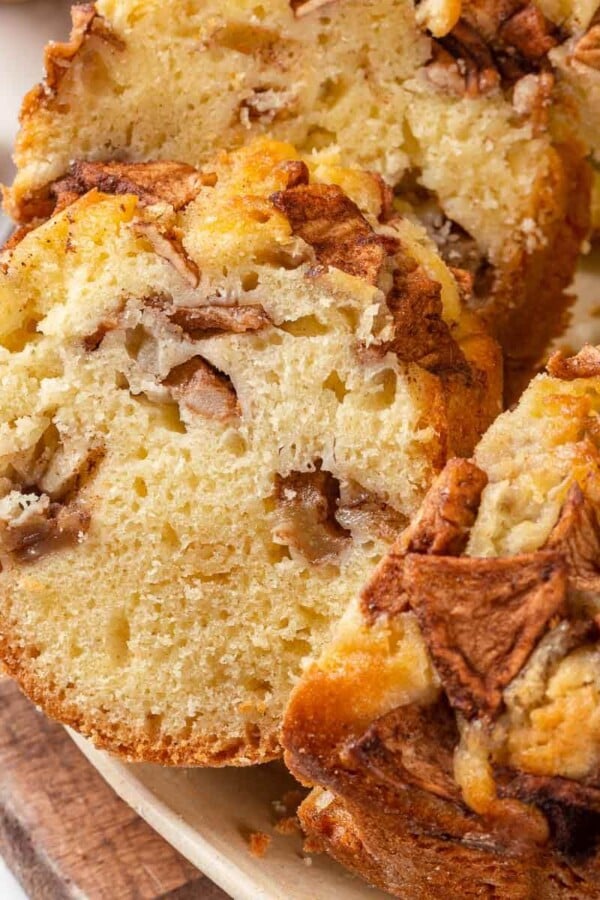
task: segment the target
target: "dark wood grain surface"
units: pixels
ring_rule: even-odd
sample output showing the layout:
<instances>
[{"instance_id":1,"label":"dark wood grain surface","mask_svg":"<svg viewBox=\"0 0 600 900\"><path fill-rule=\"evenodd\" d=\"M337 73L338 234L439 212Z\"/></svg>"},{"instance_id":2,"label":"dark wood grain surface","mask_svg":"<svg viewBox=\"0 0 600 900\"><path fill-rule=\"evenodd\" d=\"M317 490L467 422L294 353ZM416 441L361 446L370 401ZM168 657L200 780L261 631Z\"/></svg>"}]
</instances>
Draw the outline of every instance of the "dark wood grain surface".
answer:
<instances>
[{"instance_id":1,"label":"dark wood grain surface","mask_svg":"<svg viewBox=\"0 0 600 900\"><path fill-rule=\"evenodd\" d=\"M159 900L226 900L226 895L167 844L114 793L82 755L61 727L45 718L18 690L12 682L0 676L0 852L32 900Z\"/></svg>"}]
</instances>

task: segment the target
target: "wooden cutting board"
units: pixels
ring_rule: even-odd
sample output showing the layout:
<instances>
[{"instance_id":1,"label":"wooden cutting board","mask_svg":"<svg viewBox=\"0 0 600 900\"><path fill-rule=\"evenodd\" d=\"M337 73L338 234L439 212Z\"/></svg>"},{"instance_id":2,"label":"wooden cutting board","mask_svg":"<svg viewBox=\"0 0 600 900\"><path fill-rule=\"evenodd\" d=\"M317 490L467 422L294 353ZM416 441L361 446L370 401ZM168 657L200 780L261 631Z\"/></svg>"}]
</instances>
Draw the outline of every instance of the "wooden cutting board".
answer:
<instances>
[{"instance_id":1,"label":"wooden cutting board","mask_svg":"<svg viewBox=\"0 0 600 900\"><path fill-rule=\"evenodd\" d=\"M0 852L32 900L171 900L226 900L226 895L167 844L115 794L86 760L60 726L48 720L22 695L11 681L0 676Z\"/></svg>"}]
</instances>

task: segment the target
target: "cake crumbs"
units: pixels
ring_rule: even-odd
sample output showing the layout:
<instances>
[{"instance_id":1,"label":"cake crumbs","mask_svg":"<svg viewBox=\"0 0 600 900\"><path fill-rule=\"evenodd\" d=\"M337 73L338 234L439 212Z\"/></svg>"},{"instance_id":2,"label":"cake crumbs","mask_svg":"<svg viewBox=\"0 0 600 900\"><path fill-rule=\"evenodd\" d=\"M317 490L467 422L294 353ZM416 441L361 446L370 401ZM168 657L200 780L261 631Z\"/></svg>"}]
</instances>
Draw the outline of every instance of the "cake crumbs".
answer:
<instances>
[{"instance_id":1,"label":"cake crumbs","mask_svg":"<svg viewBox=\"0 0 600 900\"><path fill-rule=\"evenodd\" d=\"M248 840L250 853L257 858L263 858L269 848L272 839L269 835L263 832L250 832Z\"/></svg>"},{"instance_id":2,"label":"cake crumbs","mask_svg":"<svg viewBox=\"0 0 600 900\"><path fill-rule=\"evenodd\" d=\"M291 835L302 831L297 816L284 816L275 823L274 828L277 833L284 835Z\"/></svg>"}]
</instances>

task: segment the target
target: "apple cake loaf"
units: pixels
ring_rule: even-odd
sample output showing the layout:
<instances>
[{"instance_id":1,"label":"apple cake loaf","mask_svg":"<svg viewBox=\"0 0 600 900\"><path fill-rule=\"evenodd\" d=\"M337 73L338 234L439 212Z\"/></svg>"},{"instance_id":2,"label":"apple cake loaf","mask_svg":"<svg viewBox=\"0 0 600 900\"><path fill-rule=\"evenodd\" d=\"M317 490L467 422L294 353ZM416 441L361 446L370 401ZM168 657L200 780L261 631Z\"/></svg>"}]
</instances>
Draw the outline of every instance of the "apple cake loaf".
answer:
<instances>
[{"instance_id":1,"label":"apple cake loaf","mask_svg":"<svg viewBox=\"0 0 600 900\"><path fill-rule=\"evenodd\" d=\"M265 139L229 155L224 152L203 172L180 163L81 163L56 188L56 211L47 222L15 238L0 257L0 652L7 669L43 710L128 758L183 764L255 764L278 755L282 711L304 656L319 652L339 615L417 508L432 479L450 454L468 454L501 407L500 349L462 304L469 278L444 264L424 230L408 219L390 218L380 179L371 174L324 167L312 172L290 146Z\"/></svg>"},{"instance_id":2,"label":"apple cake loaf","mask_svg":"<svg viewBox=\"0 0 600 900\"><path fill-rule=\"evenodd\" d=\"M568 38L559 21L566 14L545 0L539 6L529 0L425 0L417 6L410 0L272 0L264 3L206 0L166 3L155 0L99 0L74 7L71 41L46 48L46 80L26 96L16 154L18 173L5 205L20 222L49 215L53 207L53 182L65 176L72 160L176 160L198 167L218 148L232 149L263 133L295 144L301 152L379 173L402 201L406 196L428 226L447 262L472 271L475 285L471 303L482 309L506 353L508 373L518 388L550 340L563 327L568 301L564 291L571 281L580 244L588 229L590 179L575 103L562 103L562 80L556 79L548 56Z\"/></svg>"},{"instance_id":3,"label":"apple cake loaf","mask_svg":"<svg viewBox=\"0 0 600 900\"><path fill-rule=\"evenodd\" d=\"M316 786L299 811L312 850L325 850L371 882L399 897L508 897L523 900L579 900L600 895L600 474L599 460L600 349L588 346L573 358L553 355L548 373L536 377L515 410L502 414L482 439L472 460L451 460L429 492L419 512L350 607L320 659L309 666L293 694L285 718L283 742L289 767L302 782Z\"/></svg>"}]
</instances>

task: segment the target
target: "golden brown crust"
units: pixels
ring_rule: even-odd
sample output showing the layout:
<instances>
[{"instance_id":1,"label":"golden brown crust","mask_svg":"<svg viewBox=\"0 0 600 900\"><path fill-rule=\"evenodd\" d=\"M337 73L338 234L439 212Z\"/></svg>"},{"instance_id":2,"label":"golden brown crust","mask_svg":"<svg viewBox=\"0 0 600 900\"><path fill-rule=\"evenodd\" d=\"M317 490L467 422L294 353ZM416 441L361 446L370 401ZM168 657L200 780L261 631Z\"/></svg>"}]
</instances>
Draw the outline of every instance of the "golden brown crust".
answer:
<instances>
[{"instance_id":1,"label":"golden brown crust","mask_svg":"<svg viewBox=\"0 0 600 900\"><path fill-rule=\"evenodd\" d=\"M471 324L472 330L468 337L461 340L461 348L469 367L469 375L452 369L440 375L446 407L446 416L448 423L448 439L445 460L455 457L469 457L478 441L501 411L502 407L501 399L504 387L504 366L501 348L490 336L479 318L473 316ZM469 409L472 415L464 416L465 409ZM468 316L463 316L466 327Z\"/></svg>"},{"instance_id":2,"label":"golden brown crust","mask_svg":"<svg viewBox=\"0 0 600 900\"><path fill-rule=\"evenodd\" d=\"M325 681L320 687L329 687L329 693L320 694L315 682L312 700L298 691L292 701L285 725L283 740L286 764L301 783L311 786L316 784L338 795L356 809L372 810L383 816L391 813L395 818L387 824L395 832L415 832L431 836L443 835L452 842L500 842L494 823L473 814L462 800L460 794L449 782L451 757L458 740L458 730L448 721L438 730L443 742L436 759L434 743L436 734L435 717L438 706L421 707L422 719L417 725L424 742L417 741L409 729L397 727L406 708L409 723L414 721L413 706L390 712L374 723L361 722L354 716L350 722L346 718L347 710L336 710L334 695L335 688ZM315 707L322 699L326 710L319 713ZM434 792L427 787L432 784L436 787Z\"/></svg>"},{"instance_id":3,"label":"golden brown crust","mask_svg":"<svg viewBox=\"0 0 600 900\"><path fill-rule=\"evenodd\" d=\"M392 287L385 298L393 318L394 336L387 342L360 350L365 361L391 351L402 361L416 363L439 378L439 420L443 425L445 440L440 456L443 461L454 456L463 457L470 455L479 438L500 411L495 401L502 394L503 368L500 350L490 339L478 317L464 312L462 316L463 332L470 331L468 339L463 333L461 345L443 316L440 285L429 277L424 267L404 253L401 242L395 247L390 241L389 251L395 251ZM464 416L465 407L471 411L472 415ZM432 418L436 402L432 397Z\"/></svg>"},{"instance_id":4,"label":"golden brown crust","mask_svg":"<svg viewBox=\"0 0 600 900\"><path fill-rule=\"evenodd\" d=\"M28 224L18 227L15 230L0 248L0 253L12 251L24 238L25 236L37 226L38 222L34 221Z\"/></svg>"},{"instance_id":5,"label":"golden brown crust","mask_svg":"<svg viewBox=\"0 0 600 900\"><path fill-rule=\"evenodd\" d=\"M26 228L31 222L35 228L41 221L47 220L52 214L55 208L56 202L51 193L51 183L24 193L16 199L13 195L12 190L0 184L0 193L4 210L15 222Z\"/></svg>"},{"instance_id":6,"label":"golden brown crust","mask_svg":"<svg viewBox=\"0 0 600 900\"><path fill-rule=\"evenodd\" d=\"M579 900L596 898L600 873L592 857L581 865L557 856L550 862L534 855L518 856L507 854L491 840L478 843L475 835L471 845L419 832L417 828L399 829L397 816L352 806L339 797L313 791L300 807L299 816L307 838L306 849L312 852L326 852L346 867L375 886L399 898L417 897L421 900L437 900L441 897L462 897L472 900L494 897L515 900Z\"/></svg>"},{"instance_id":7,"label":"golden brown crust","mask_svg":"<svg viewBox=\"0 0 600 900\"><path fill-rule=\"evenodd\" d=\"M504 350L505 368L505 397L508 404L515 401L539 367L545 350L553 339L562 333L568 320L568 310L574 298L566 293L574 273L582 242L588 233L591 186L591 172L581 146L573 143L557 145L552 169L542 183L535 184L532 194L536 199L537 210L531 217L541 223L545 239L531 250L524 243L515 249L505 263L495 270L491 291L481 310L484 319Z\"/></svg>"},{"instance_id":8,"label":"golden brown crust","mask_svg":"<svg viewBox=\"0 0 600 900\"><path fill-rule=\"evenodd\" d=\"M543 811L550 825L554 845L565 854L580 855L595 851L600 831L600 790L594 786L559 777L539 776L524 773L504 772L498 778L501 796L514 797L529 804L534 804ZM503 784L503 774L507 784Z\"/></svg>"},{"instance_id":9,"label":"golden brown crust","mask_svg":"<svg viewBox=\"0 0 600 900\"><path fill-rule=\"evenodd\" d=\"M74 4L71 9L72 28L69 40L65 42L52 43L47 46L45 52L45 71L47 88L51 91L56 89L68 65L80 48L86 36L89 32L96 14L94 2L83 4Z\"/></svg>"},{"instance_id":10,"label":"golden brown crust","mask_svg":"<svg viewBox=\"0 0 600 900\"><path fill-rule=\"evenodd\" d=\"M41 684L29 668L28 650L18 651L5 633L0 638L0 656L5 673L15 679L22 691L49 716L66 725L92 740L95 746L134 762L150 762L171 766L243 766L263 763L281 757L281 752L276 725L263 735L253 724L242 738L222 740L217 734L193 739L188 734L152 735L149 729L137 732L126 724L113 720L107 714L101 720L96 715L84 716L79 705L65 697L65 692L52 683Z\"/></svg>"},{"instance_id":11,"label":"golden brown crust","mask_svg":"<svg viewBox=\"0 0 600 900\"><path fill-rule=\"evenodd\" d=\"M478 559L466 557L454 558L408 554L405 565L405 582L409 603L415 612L451 704L468 718L478 715L495 715L502 704L502 691L519 672L554 617L563 612L566 593L566 568L561 555L555 551L539 551L535 553L507 558Z\"/></svg>"},{"instance_id":12,"label":"golden brown crust","mask_svg":"<svg viewBox=\"0 0 600 900\"><path fill-rule=\"evenodd\" d=\"M538 372L550 342L564 332L574 297L567 293L579 258L581 243L588 234L590 222L591 170L582 145L574 140L554 145L548 156L548 172L533 182L530 193L529 232L516 230L511 241L491 260L483 256L472 238L444 214L435 196L419 188L403 192L437 244L446 262L470 271L473 281L472 288L465 274L459 276L459 286L468 306L478 312L503 349L505 365L505 398L508 405L517 400L532 376ZM537 119L547 114L546 94L548 73L542 72L522 79L515 86L514 99L519 107L535 107Z\"/></svg>"},{"instance_id":13,"label":"golden brown crust","mask_svg":"<svg viewBox=\"0 0 600 900\"><path fill-rule=\"evenodd\" d=\"M394 336L389 342L361 351L365 359L391 351L402 361L416 363L439 378L439 421L444 424L438 429L446 438L439 458L446 460L454 456L465 457L470 455L479 438L500 411L495 399L502 394L503 369L500 351L489 338L478 318L462 313L463 328L471 331L468 339L463 335L461 346L444 319L439 285L428 276L423 266L417 265L413 259L403 254L401 245L395 259L392 287L386 299L394 320ZM472 415L464 416L465 407L472 411ZM436 403L432 397L432 418Z\"/></svg>"},{"instance_id":14,"label":"golden brown crust","mask_svg":"<svg viewBox=\"0 0 600 900\"><path fill-rule=\"evenodd\" d=\"M581 378L591 378L600 376L600 348L590 345L585 345L574 357L565 357L561 351L554 352L549 359L547 365L547 371L551 376L569 381Z\"/></svg>"}]
</instances>

